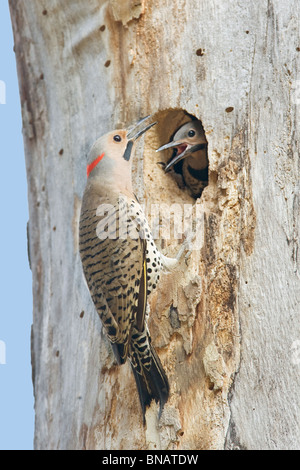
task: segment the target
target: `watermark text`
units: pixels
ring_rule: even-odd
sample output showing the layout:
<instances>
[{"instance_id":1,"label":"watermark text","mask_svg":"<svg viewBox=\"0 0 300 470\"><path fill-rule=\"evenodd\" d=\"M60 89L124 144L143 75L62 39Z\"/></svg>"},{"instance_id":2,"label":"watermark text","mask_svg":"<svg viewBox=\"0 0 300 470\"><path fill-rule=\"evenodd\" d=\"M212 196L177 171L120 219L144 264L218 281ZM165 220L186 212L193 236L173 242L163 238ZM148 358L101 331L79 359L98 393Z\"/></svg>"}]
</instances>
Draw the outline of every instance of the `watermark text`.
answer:
<instances>
[{"instance_id":1,"label":"watermark text","mask_svg":"<svg viewBox=\"0 0 300 470\"><path fill-rule=\"evenodd\" d=\"M99 219L96 229L97 237L102 240L109 239L145 239L149 241L162 240L190 240L190 251L202 249L204 242L204 212L200 205L174 203L170 205L164 203L160 204L151 204L146 208L129 201L124 197L121 196L117 205L113 205L105 203L98 206L96 213Z\"/></svg>"}]
</instances>

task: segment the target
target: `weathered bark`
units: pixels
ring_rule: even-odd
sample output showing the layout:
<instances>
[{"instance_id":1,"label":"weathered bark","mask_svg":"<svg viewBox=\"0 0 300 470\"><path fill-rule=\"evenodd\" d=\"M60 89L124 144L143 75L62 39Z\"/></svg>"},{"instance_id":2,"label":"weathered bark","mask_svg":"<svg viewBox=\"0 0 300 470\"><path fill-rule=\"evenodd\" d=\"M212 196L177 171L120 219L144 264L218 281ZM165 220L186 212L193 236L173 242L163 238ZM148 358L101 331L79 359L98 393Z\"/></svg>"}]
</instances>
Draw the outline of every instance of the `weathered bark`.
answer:
<instances>
[{"instance_id":1,"label":"weathered bark","mask_svg":"<svg viewBox=\"0 0 300 470\"><path fill-rule=\"evenodd\" d=\"M258 449L294 449L300 446L299 366L292 349L300 338L299 313L299 146L298 107L294 98L300 50L299 25L299 2L273 0L253 1L157 0L97 0L31 1L10 0L22 104L30 212L30 247L34 297L33 314L32 355L36 418L35 449L212 449L235 448ZM157 163L163 158L153 150L166 142L183 120L183 110L201 119L207 136L210 165L209 184L196 204L203 217L200 228L204 242L176 272L166 275L150 300L152 337L170 380L171 395L159 424L156 420L157 408L153 405L147 413L147 425L143 428L134 381L128 365L115 368L83 278L78 251L78 219L85 178L86 155L95 138L113 128L131 123L146 114L155 113L159 123L145 139L143 159L141 149L137 152L133 178L138 195L144 203L195 203ZM163 247L166 254L176 253L179 241L173 240Z\"/></svg>"}]
</instances>

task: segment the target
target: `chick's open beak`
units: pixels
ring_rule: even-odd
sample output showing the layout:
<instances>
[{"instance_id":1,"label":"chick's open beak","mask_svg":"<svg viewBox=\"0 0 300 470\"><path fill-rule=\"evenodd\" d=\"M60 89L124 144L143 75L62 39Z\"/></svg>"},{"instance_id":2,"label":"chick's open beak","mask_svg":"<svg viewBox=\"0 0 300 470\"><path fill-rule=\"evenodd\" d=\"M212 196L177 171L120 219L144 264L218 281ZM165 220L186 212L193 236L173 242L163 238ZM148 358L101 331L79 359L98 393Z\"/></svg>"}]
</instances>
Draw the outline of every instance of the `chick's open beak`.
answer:
<instances>
[{"instance_id":1,"label":"chick's open beak","mask_svg":"<svg viewBox=\"0 0 300 470\"><path fill-rule=\"evenodd\" d=\"M191 145L185 142L180 140L176 141L172 141L169 143L162 146L155 151L157 152L171 148L173 148L176 150L176 154L168 164L165 168L165 172L168 172L173 166L186 157L192 153L202 149L206 147L207 144L202 143L202 144Z\"/></svg>"}]
</instances>

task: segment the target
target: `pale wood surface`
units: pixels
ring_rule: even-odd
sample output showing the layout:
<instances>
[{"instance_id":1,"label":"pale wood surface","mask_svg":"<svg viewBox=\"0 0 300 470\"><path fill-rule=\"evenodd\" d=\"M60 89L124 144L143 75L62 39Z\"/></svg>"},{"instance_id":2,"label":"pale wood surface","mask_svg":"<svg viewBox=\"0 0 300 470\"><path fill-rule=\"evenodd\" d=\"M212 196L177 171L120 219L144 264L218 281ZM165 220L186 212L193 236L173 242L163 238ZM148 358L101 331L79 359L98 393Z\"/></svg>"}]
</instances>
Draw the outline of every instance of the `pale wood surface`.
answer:
<instances>
[{"instance_id":1,"label":"pale wood surface","mask_svg":"<svg viewBox=\"0 0 300 470\"><path fill-rule=\"evenodd\" d=\"M299 1L173 0L109 1L97 0L31 1L10 0L22 104L30 215L30 247L34 293L32 353L36 419L35 449L217 449L230 448L265 449L292 449L300 447L300 365L295 358L295 341L300 341L299 302L299 106L297 102L297 84L300 54ZM152 337L170 379L171 396L159 425L155 422L157 410L153 406L147 415L147 427L143 428L134 381L127 364L118 369L114 366L84 281L78 251L78 221L81 199L86 179L86 155L95 138L113 128L131 124L143 115L157 112L158 125L149 135L137 153L133 176L137 194L144 203L190 203L194 202L157 163L162 158L153 150L166 142L185 116L177 110L182 108L202 120L209 145L210 182L198 204L202 216L203 245L175 272L164 277L156 294L150 300ZM165 244L164 253L175 253L179 246L175 241Z\"/></svg>"}]
</instances>

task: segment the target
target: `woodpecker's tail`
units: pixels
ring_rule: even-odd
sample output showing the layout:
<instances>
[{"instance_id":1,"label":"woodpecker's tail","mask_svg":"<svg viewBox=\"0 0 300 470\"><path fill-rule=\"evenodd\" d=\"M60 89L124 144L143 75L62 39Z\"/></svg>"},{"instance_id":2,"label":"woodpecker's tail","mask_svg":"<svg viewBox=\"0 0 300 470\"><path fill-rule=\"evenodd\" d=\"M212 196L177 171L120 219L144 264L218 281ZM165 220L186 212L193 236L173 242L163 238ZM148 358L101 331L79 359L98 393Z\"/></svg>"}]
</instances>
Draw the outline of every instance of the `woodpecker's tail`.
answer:
<instances>
[{"instance_id":1,"label":"woodpecker's tail","mask_svg":"<svg viewBox=\"0 0 300 470\"><path fill-rule=\"evenodd\" d=\"M163 408L169 397L169 385L167 377L157 354L150 342L150 338L148 334L142 334L138 332L132 335L129 357L136 382L143 414L145 425L145 417L146 407L150 405L151 401L154 400L160 405L159 412L159 418L160 418Z\"/></svg>"}]
</instances>

